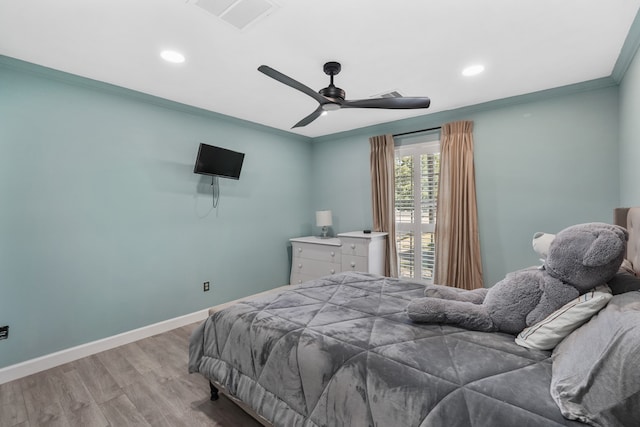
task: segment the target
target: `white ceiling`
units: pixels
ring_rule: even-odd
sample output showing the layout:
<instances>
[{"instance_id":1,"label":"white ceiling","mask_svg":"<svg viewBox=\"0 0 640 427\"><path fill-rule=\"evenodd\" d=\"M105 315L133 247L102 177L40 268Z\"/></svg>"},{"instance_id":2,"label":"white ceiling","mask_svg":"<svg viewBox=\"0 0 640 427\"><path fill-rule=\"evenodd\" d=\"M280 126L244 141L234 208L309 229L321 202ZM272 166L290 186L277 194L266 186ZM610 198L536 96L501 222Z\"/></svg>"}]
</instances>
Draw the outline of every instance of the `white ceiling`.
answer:
<instances>
[{"instance_id":1,"label":"white ceiling","mask_svg":"<svg viewBox=\"0 0 640 427\"><path fill-rule=\"evenodd\" d=\"M367 98L397 89L403 96L429 96L433 102L428 110L396 110L346 109L335 111L291 132L314 137L610 76L640 4L640 0L384 0L275 0L277 6L266 15L241 30L202 8L203 0L0 0L0 54L280 129L287 130L317 107L317 101L256 71L264 63L318 91L328 85L329 78L321 68L329 60L342 62L342 71L335 79L335 84L347 92L347 99ZM186 61L180 65L165 63L158 54L169 47L185 54ZM461 76L463 67L477 63L485 64L485 72L473 78Z\"/></svg>"}]
</instances>

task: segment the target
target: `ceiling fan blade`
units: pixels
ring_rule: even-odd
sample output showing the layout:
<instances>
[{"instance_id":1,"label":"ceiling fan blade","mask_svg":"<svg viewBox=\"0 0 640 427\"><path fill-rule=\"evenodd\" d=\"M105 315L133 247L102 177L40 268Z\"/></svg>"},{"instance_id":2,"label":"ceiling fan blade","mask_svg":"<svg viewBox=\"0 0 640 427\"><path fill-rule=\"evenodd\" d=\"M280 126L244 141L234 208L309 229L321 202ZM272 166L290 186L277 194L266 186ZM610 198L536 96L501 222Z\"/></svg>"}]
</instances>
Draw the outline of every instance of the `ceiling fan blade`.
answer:
<instances>
[{"instance_id":1,"label":"ceiling fan blade","mask_svg":"<svg viewBox=\"0 0 640 427\"><path fill-rule=\"evenodd\" d=\"M309 124L319 117L324 111L321 105L317 109L306 117L301 120L292 127L293 128L301 127L305 126Z\"/></svg>"},{"instance_id":2,"label":"ceiling fan blade","mask_svg":"<svg viewBox=\"0 0 640 427\"><path fill-rule=\"evenodd\" d=\"M342 104L342 108L370 108L393 109L413 109L428 108L430 104L430 99L427 97L392 97L390 98L378 98L355 100L345 100Z\"/></svg>"},{"instance_id":3,"label":"ceiling fan blade","mask_svg":"<svg viewBox=\"0 0 640 427\"><path fill-rule=\"evenodd\" d=\"M261 65L257 70L268 76L282 83L300 91L304 93L313 98L320 103L326 103L327 99L312 89L293 79L270 67L265 65Z\"/></svg>"}]
</instances>

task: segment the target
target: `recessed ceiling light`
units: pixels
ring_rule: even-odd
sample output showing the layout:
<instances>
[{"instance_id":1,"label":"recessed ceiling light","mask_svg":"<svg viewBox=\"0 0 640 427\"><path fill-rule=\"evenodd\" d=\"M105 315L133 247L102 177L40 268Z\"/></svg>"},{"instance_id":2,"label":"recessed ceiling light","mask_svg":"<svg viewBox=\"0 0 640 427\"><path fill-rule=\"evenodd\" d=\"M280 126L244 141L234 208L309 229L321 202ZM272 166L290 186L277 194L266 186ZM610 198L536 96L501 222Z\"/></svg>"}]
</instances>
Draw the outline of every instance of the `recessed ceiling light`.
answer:
<instances>
[{"instance_id":1,"label":"recessed ceiling light","mask_svg":"<svg viewBox=\"0 0 640 427\"><path fill-rule=\"evenodd\" d=\"M160 55L163 59L168 62L175 63L183 63L185 60L185 56L180 53L176 51L170 50L163 50Z\"/></svg>"},{"instance_id":2,"label":"recessed ceiling light","mask_svg":"<svg viewBox=\"0 0 640 427\"><path fill-rule=\"evenodd\" d=\"M483 72L485 68L483 65L473 65L463 69L462 74L465 76L474 76Z\"/></svg>"}]
</instances>

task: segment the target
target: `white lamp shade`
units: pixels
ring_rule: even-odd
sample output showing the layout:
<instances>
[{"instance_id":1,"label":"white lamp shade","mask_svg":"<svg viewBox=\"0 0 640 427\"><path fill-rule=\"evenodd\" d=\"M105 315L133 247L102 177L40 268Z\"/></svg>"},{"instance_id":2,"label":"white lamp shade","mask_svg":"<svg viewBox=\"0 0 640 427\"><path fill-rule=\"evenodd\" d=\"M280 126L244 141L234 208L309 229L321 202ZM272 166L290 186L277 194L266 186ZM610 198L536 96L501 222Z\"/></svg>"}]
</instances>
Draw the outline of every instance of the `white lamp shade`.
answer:
<instances>
[{"instance_id":1,"label":"white lamp shade","mask_svg":"<svg viewBox=\"0 0 640 427\"><path fill-rule=\"evenodd\" d=\"M332 213L329 209L324 211L316 211L316 225L319 227L327 226L331 226L332 224Z\"/></svg>"}]
</instances>

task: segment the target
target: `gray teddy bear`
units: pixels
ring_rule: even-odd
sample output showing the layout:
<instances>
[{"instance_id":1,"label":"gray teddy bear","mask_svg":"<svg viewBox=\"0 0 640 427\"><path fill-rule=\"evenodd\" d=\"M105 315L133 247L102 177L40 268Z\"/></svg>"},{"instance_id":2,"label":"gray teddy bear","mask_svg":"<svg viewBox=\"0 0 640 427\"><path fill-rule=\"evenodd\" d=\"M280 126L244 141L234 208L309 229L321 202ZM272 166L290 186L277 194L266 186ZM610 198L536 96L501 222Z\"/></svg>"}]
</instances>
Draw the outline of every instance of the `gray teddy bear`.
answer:
<instances>
[{"instance_id":1,"label":"gray teddy bear","mask_svg":"<svg viewBox=\"0 0 640 427\"><path fill-rule=\"evenodd\" d=\"M483 331L499 331L515 334L540 321L570 301L613 278L623 261L628 233L623 227L603 223L589 223L571 226L558 233L550 245L544 266L511 272L501 281L490 288L482 288L469 291L440 285L428 285L425 291L425 297L416 299L409 304L407 311L410 318L416 322L425 322L455 324L467 329Z\"/></svg>"}]
</instances>

